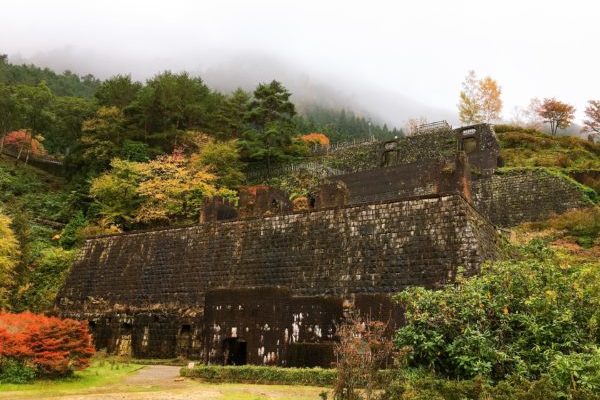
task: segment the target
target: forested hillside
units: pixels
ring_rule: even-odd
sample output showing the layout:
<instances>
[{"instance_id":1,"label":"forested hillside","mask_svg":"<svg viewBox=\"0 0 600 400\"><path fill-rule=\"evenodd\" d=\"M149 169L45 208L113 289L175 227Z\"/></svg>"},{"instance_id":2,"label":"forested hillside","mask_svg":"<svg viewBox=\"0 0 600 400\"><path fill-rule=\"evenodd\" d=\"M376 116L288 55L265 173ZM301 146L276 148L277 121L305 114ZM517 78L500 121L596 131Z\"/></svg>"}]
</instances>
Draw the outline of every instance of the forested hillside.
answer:
<instances>
[{"instance_id":1,"label":"forested hillside","mask_svg":"<svg viewBox=\"0 0 600 400\"><path fill-rule=\"evenodd\" d=\"M90 235L197 222L203 199L217 195L235 200L237 187L248 182L277 185L295 197L305 195L318 181L319 169L361 165L373 156L363 146L340 147L337 152L312 152L331 143L370 138L381 139L402 135L400 131L377 125L348 111L308 107L303 115L297 112L290 92L279 82L259 83L252 94L241 90L226 94L211 90L200 78L184 73L162 72L142 84L126 76L116 76L101 82L93 77L79 77L69 73L59 74L32 66L16 66L3 59L0 69L1 148L13 155L0 158L0 197L4 228L11 231L18 244L19 255L3 259L2 266L5 275L4 302L10 301L15 309L44 310L50 305L63 273L67 269L77 244ZM558 168L597 190L599 145L572 138L548 136L535 131L507 126L497 126L506 167ZM58 177L33 167L29 158L43 155L63 162L63 173ZM269 173L291 164L310 166L279 175Z\"/></svg>"},{"instance_id":2,"label":"forested hillside","mask_svg":"<svg viewBox=\"0 0 600 400\"><path fill-rule=\"evenodd\" d=\"M401 131L378 125L347 110L332 110L310 105L302 115L295 108L292 94L280 82L258 83L252 94L239 89L231 93L221 93L208 87L201 78L187 73L162 72L145 82L136 82L128 76L120 75L102 81L90 75L79 76L70 72L59 73L32 65L13 65L3 55L0 61L0 155L0 197L0 224L7 246L0 248L0 303L15 309L46 310L51 305L64 273L69 267L74 250L84 237L96 234L196 222L203 199L217 195L234 198L248 170L273 167L309 157L313 147L333 142L372 137L384 138L401 135ZM36 159L56 160L49 173L34 167Z\"/></svg>"}]
</instances>

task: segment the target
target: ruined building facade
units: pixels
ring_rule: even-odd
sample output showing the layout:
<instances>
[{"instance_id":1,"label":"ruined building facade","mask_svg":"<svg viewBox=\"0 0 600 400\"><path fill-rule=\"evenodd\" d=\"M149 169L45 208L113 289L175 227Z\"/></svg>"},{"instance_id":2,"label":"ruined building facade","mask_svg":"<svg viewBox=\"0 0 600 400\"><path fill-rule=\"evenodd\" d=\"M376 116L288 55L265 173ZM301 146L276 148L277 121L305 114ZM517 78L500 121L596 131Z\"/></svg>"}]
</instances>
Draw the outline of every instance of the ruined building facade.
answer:
<instances>
[{"instance_id":1,"label":"ruined building facade","mask_svg":"<svg viewBox=\"0 0 600 400\"><path fill-rule=\"evenodd\" d=\"M501 213L492 197L507 183L493 173L498 165L499 147L492 129L485 124L435 135L436 149L447 148L442 154L422 155L411 161L406 155L426 151L422 146L392 142L383 144L378 155L379 168L332 177L315 192L307 210L294 211L285 193L262 185L241 190L239 207L217 198L205 205L200 225L99 237L86 241L57 300L57 311L63 315L89 321L96 346L112 352L150 358L186 357L211 363L301 366L329 366L334 360L332 349L336 327L350 309L372 319L389 321L392 329L402 323L402 312L389 296L413 285L435 288L453 281L460 267L467 274L476 274L483 262L496 256L497 236L493 218L506 222L527 217L529 210L519 210L516 217ZM580 204L573 193L572 206Z\"/></svg>"}]
</instances>

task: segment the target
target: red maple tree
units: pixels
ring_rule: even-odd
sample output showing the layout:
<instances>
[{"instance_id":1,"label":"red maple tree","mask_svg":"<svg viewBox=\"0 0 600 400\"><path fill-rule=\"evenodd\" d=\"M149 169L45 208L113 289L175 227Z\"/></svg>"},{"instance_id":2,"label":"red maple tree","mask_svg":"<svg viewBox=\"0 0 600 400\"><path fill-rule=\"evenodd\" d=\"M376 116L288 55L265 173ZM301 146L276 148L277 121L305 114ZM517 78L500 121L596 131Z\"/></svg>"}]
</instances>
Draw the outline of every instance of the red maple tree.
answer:
<instances>
[{"instance_id":1,"label":"red maple tree","mask_svg":"<svg viewBox=\"0 0 600 400\"><path fill-rule=\"evenodd\" d=\"M90 359L94 353L91 337L86 324L75 320L58 318L25 312L20 314L0 313L0 356L35 365L39 373L46 376L58 376L69 375L72 371L83 369L89 366Z\"/></svg>"}]
</instances>

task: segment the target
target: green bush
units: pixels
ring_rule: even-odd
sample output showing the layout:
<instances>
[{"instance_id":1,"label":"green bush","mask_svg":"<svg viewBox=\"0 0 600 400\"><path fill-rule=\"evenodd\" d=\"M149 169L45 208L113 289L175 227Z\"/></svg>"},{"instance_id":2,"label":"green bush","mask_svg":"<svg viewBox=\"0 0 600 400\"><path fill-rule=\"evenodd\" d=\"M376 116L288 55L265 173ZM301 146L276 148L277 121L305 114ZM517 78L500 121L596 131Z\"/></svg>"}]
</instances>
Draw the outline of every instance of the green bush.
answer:
<instances>
[{"instance_id":1,"label":"green bush","mask_svg":"<svg viewBox=\"0 0 600 400\"><path fill-rule=\"evenodd\" d=\"M332 369L310 368L290 368L259 366L246 365L244 366L226 366L204 365L198 365L191 369L185 367L181 369L181 375L187 377L198 378L210 382L250 383L255 384L274 384L297 385L326 386L331 386L335 380L336 376L336 371Z\"/></svg>"},{"instance_id":2,"label":"green bush","mask_svg":"<svg viewBox=\"0 0 600 400\"><path fill-rule=\"evenodd\" d=\"M550 250L539 243L532 243L527 250L528 258L523 260L498 262L483 268L481 275L467 279L459 278L457 284L447 286L441 290L429 290L422 288L411 288L396 296L406 310L406 325L397 331L395 341L398 347L408 347L412 350L409 355L412 365L424 367L441 375L454 378L470 378L481 376L495 380L504 379L507 375L518 374L527 379L536 379L546 372L557 355L584 352L586 348L599 342L600 300L600 265L596 263L572 266L561 263Z\"/></svg>"},{"instance_id":3,"label":"green bush","mask_svg":"<svg viewBox=\"0 0 600 400\"><path fill-rule=\"evenodd\" d=\"M78 235L79 230L83 228L87 223L84 215L82 211L78 211L65 227L62 232L59 243L62 247L69 249L76 245L80 238Z\"/></svg>"},{"instance_id":4,"label":"green bush","mask_svg":"<svg viewBox=\"0 0 600 400\"><path fill-rule=\"evenodd\" d=\"M35 368L24 364L24 363L15 360L3 358L0 358L0 384L7 383L19 384L26 383L36 378Z\"/></svg>"},{"instance_id":5,"label":"green bush","mask_svg":"<svg viewBox=\"0 0 600 400\"><path fill-rule=\"evenodd\" d=\"M565 355L561 354L557 355L551 363L549 369L548 374L551 380L560 390L562 394L566 395L571 390L584 390L596 393L600 393L600 349L594 347L590 352L582 353L576 353Z\"/></svg>"},{"instance_id":6,"label":"green bush","mask_svg":"<svg viewBox=\"0 0 600 400\"><path fill-rule=\"evenodd\" d=\"M417 374L417 376L411 376L401 375L390 382L382 396L382 400L541 400L598 400L600 397L596 389L562 387L546 376L541 379L533 381L526 380L515 376L494 385L479 377L474 379L464 380L457 380L440 378L429 374Z\"/></svg>"}]
</instances>

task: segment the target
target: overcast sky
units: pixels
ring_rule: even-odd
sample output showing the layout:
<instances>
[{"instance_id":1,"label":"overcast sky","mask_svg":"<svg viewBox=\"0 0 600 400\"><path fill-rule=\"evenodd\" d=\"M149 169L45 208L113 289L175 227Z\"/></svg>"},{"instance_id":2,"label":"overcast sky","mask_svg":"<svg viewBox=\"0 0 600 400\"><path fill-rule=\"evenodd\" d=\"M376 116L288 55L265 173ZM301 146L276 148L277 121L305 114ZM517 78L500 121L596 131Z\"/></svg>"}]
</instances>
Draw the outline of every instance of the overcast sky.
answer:
<instances>
[{"instance_id":1,"label":"overcast sky","mask_svg":"<svg viewBox=\"0 0 600 400\"><path fill-rule=\"evenodd\" d=\"M339 1L185 1L181 0L157 1L70 1L64 0L42 1L4 1L0 9L0 53L82 73L93 73L102 77L119 72L127 72L141 80L161 69L204 71L223 67L224 71L244 68L244 57L263 58L264 62L294 69L308 81L327 84L349 96L361 96L365 90L402 98L455 114L460 84L469 69L474 69L479 76L490 75L501 84L505 104L504 117L509 120L514 105L527 105L531 97L555 97L576 105L580 119L587 99L600 99L600 2L592 0L571 1L497 1ZM383 106L367 95L361 105L370 110ZM399 115L406 117L400 102L381 115L389 119L397 106ZM225 60L235 64L224 67ZM424 115L435 120L438 115ZM436 112L424 108L423 113Z\"/></svg>"}]
</instances>

